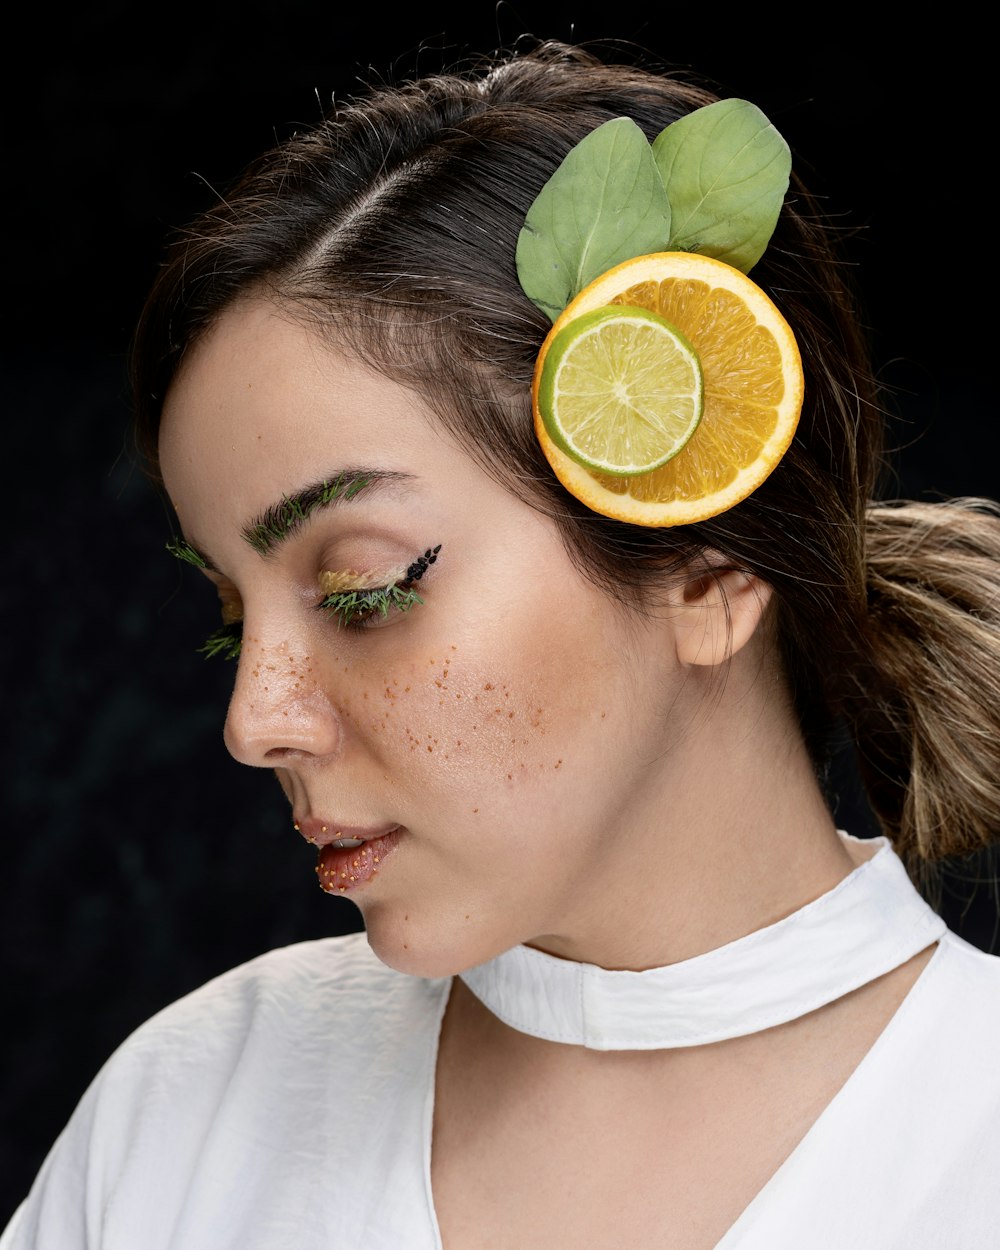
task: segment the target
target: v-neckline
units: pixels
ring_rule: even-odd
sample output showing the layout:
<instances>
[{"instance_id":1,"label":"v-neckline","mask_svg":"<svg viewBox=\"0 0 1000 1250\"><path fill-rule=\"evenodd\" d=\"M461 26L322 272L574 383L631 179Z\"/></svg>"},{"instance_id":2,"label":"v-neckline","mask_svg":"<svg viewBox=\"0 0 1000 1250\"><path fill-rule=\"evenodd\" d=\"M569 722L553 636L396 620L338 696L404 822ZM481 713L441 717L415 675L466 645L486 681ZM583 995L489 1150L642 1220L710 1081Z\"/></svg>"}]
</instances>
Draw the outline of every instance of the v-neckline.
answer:
<instances>
[{"instance_id":1,"label":"v-neckline","mask_svg":"<svg viewBox=\"0 0 1000 1250\"><path fill-rule=\"evenodd\" d=\"M847 922L850 931L851 970L837 982L845 987L838 993L829 993L835 982L827 975L829 963L821 964L823 989L814 1005L785 1016L785 1020L795 1019L902 965L940 939L947 927L918 894L886 839L877 839L878 849L831 891L783 920L723 948L727 964L735 946L738 960L748 954L760 966L760 954L775 949L776 937L783 946L799 932L813 938L826 924ZM859 1075L890 1042L898 1022L941 956L940 944L874 1041L775 1171L757 1190L712 1250L737 1250L745 1228L753 1221L783 1177L810 1148L822 1125L847 1101ZM592 965L574 965L524 946L497 957L504 971L499 983L510 988L510 975L520 976L525 968L550 972L556 964L556 997L563 1033L550 1039L575 1043L580 1031L604 1044L599 1049L617 1048L606 1044L615 1035L589 1029L594 1017L585 991L578 996L579 1008L566 1018L567 985L585 983L593 976ZM432 1183L432 1154L437 1074L442 1030L454 979L444 982L424 1110L423 1169L426 1198L435 1250L444 1250ZM663 982L663 969L650 970L659 975L611 973L596 968L599 1006L598 1019L607 1027L607 1002L629 998L642 1004L650 1002L650 992ZM479 981L480 994L466 972L460 977L492 1013L504 1020L497 1007L497 982L489 978ZM550 1024L553 1003L545 1004L546 977L531 983L530 1003L542 1005L542 1017ZM879 954L876 960L865 959L856 939L865 933L877 943ZM655 1049L647 1029L639 1029L624 1048ZM701 955L683 965L679 983L690 986L691 965L707 959ZM723 1034L731 1037L772 1027L774 1022ZM520 1030L542 1037L533 1019L532 1027ZM505 1020L512 1028L524 1023L522 1016L519 1021ZM694 1045L702 1043L674 1041L667 1045ZM819 949L812 944L810 958L816 958ZM565 1033L568 1018L576 1032ZM881 924L872 922L880 914Z\"/></svg>"}]
</instances>

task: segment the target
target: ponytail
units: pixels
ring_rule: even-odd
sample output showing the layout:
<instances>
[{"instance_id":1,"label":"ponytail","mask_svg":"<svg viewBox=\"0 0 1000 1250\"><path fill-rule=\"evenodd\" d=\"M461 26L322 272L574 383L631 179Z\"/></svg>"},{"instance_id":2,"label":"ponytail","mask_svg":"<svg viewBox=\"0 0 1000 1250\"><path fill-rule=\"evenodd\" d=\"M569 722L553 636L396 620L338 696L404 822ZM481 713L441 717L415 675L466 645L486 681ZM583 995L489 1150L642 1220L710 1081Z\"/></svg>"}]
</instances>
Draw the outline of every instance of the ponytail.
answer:
<instances>
[{"instance_id":1,"label":"ponytail","mask_svg":"<svg viewBox=\"0 0 1000 1250\"><path fill-rule=\"evenodd\" d=\"M981 499L956 499L946 503L889 503L870 506L866 523L869 667L857 675L849 706L862 776L875 814L916 877L935 860L973 853L1000 839L1000 505Z\"/></svg>"}]
</instances>

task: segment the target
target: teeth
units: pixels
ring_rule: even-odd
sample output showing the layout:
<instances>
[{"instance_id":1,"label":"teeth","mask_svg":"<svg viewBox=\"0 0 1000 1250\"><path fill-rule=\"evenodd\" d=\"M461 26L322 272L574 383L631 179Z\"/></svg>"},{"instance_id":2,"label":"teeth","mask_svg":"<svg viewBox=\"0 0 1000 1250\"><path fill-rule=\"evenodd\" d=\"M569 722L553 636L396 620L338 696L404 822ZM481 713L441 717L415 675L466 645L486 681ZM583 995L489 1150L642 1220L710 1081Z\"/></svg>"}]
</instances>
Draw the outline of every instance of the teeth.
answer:
<instances>
[{"instance_id":1,"label":"teeth","mask_svg":"<svg viewBox=\"0 0 1000 1250\"><path fill-rule=\"evenodd\" d=\"M330 844L339 849L352 849L363 845L363 839L344 838L346 839L336 839Z\"/></svg>"}]
</instances>

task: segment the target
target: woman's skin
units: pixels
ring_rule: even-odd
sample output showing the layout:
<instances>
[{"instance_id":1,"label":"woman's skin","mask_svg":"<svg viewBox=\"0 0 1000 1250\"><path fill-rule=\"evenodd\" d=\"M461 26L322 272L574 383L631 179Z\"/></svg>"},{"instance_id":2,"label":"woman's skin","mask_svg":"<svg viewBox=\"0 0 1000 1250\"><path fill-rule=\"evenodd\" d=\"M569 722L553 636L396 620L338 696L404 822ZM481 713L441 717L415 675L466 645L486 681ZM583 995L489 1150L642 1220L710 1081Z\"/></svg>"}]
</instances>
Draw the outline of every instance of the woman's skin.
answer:
<instances>
[{"instance_id":1,"label":"woman's skin","mask_svg":"<svg viewBox=\"0 0 1000 1250\"><path fill-rule=\"evenodd\" d=\"M656 967L700 954L778 920L836 885L856 864L836 833L807 757L771 646L768 586L743 574L694 569L663 591L662 604L646 617L627 612L576 570L553 523L499 486L435 424L419 397L338 352L274 303L259 298L233 307L189 353L167 396L160 444L161 468L185 538L206 558L223 598L244 603L244 642L224 736L234 757L275 771L305 832L323 826L404 827L373 879L351 889L373 949L389 966L422 976L450 976L520 943L611 969ZM905 967L799 1021L731 1042L670 1052L595 1052L527 1037L500 1023L456 980L443 1026L434 1124L433 1187L446 1250L498 1247L711 1247L783 1160L869 1048L927 960L927 951ZM439 543L439 557L416 586L425 602L358 631L317 609L324 570L394 576ZM243 531L271 507L309 486L358 467L395 475L319 509L262 555Z\"/></svg>"}]
</instances>

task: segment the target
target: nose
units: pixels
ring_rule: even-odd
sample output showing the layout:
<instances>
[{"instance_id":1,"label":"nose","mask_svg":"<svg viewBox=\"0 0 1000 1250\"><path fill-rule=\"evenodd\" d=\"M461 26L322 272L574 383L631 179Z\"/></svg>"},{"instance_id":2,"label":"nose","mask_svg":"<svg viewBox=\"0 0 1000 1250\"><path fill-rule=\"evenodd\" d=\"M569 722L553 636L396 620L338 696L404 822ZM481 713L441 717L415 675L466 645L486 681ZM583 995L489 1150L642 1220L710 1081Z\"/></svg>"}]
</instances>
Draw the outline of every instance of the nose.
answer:
<instances>
[{"instance_id":1,"label":"nose","mask_svg":"<svg viewBox=\"0 0 1000 1250\"><path fill-rule=\"evenodd\" d=\"M340 712L322 687L312 659L285 644L266 646L244 634L236 680L225 723L224 739L229 752L237 761L256 767L274 768L293 755L323 759L335 756L342 749L343 723Z\"/></svg>"}]
</instances>

